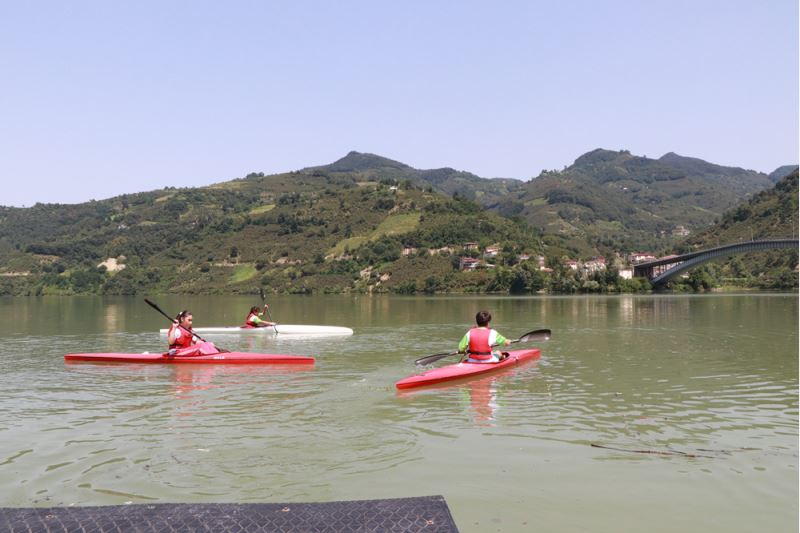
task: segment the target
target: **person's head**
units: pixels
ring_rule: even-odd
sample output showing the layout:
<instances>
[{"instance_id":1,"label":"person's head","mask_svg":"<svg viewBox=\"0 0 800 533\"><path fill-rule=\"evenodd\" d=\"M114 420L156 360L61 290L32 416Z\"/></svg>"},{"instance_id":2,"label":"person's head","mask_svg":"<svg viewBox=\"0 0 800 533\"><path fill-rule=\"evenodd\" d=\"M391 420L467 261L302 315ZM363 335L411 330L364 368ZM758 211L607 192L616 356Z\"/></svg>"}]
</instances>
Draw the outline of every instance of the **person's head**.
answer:
<instances>
[{"instance_id":1,"label":"person's head","mask_svg":"<svg viewBox=\"0 0 800 533\"><path fill-rule=\"evenodd\" d=\"M259 307L255 306L253 306L252 308L251 306L250 313L253 314L258 314L260 311Z\"/></svg>"},{"instance_id":2,"label":"person's head","mask_svg":"<svg viewBox=\"0 0 800 533\"><path fill-rule=\"evenodd\" d=\"M484 327L488 326L492 318L490 313L487 311L479 311L476 315L476 324L480 327Z\"/></svg>"},{"instance_id":3,"label":"person's head","mask_svg":"<svg viewBox=\"0 0 800 533\"><path fill-rule=\"evenodd\" d=\"M187 310L183 310L175 317L179 325L185 327L191 327L192 325L193 317L191 312Z\"/></svg>"}]
</instances>

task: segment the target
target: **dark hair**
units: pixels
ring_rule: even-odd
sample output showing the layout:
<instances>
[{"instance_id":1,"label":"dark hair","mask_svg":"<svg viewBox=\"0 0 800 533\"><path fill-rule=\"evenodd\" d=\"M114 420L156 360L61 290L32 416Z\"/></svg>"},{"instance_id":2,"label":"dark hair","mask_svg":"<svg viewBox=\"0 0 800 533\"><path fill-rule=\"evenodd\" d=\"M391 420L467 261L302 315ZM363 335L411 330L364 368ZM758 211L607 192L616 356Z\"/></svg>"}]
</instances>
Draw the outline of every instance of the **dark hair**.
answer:
<instances>
[{"instance_id":1,"label":"dark hair","mask_svg":"<svg viewBox=\"0 0 800 533\"><path fill-rule=\"evenodd\" d=\"M492 318L491 314L487 311L479 311L476 315L475 321L479 327L484 327L488 325Z\"/></svg>"},{"instance_id":2,"label":"dark hair","mask_svg":"<svg viewBox=\"0 0 800 533\"><path fill-rule=\"evenodd\" d=\"M184 318L190 315L192 315L191 311L187 310L183 310L175 317L179 324Z\"/></svg>"},{"instance_id":3,"label":"dark hair","mask_svg":"<svg viewBox=\"0 0 800 533\"><path fill-rule=\"evenodd\" d=\"M259 307L255 306L254 306L250 308L250 313L254 313L258 314L260 311Z\"/></svg>"}]
</instances>

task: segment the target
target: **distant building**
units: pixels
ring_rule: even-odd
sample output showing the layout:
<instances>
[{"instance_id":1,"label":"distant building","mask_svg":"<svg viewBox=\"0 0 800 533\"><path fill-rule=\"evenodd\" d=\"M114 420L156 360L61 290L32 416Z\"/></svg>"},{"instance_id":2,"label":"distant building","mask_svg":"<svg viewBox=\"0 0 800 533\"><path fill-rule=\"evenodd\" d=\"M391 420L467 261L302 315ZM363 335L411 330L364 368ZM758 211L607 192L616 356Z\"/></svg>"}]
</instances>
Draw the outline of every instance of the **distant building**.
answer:
<instances>
[{"instance_id":1,"label":"distant building","mask_svg":"<svg viewBox=\"0 0 800 533\"><path fill-rule=\"evenodd\" d=\"M620 269L619 272L619 277L623 279L632 279L633 277L633 269Z\"/></svg>"},{"instance_id":2,"label":"distant building","mask_svg":"<svg viewBox=\"0 0 800 533\"><path fill-rule=\"evenodd\" d=\"M475 270L480 262L478 259L467 257L462 257L460 261L460 270Z\"/></svg>"},{"instance_id":3,"label":"distant building","mask_svg":"<svg viewBox=\"0 0 800 533\"><path fill-rule=\"evenodd\" d=\"M687 236L691 233L690 230L682 225L677 225L672 231L672 235L674 236L678 236L683 237Z\"/></svg>"},{"instance_id":4,"label":"distant building","mask_svg":"<svg viewBox=\"0 0 800 533\"><path fill-rule=\"evenodd\" d=\"M523 253L517 256L517 261L520 262L526 261L530 260L530 255L525 253Z\"/></svg>"},{"instance_id":5,"label":"distant building","mask_svg":"<svg viewBox=\"0 0 800 533\"><path fill-rule=\"evenodd\" d=\"M402 256L409 256L416 253L418 248L407 246L405 247L404 247L401 253Z\"/></svg>"},{"instance_id":6,"label":"distant building","mask_svg":"<svg viewBox=\"0 0 800 533\"><path fill-rule=\"evenodd\" d=\"M500 246L498 245L487 246L484 253L484 257L490 258L494 258L495 257L499 254L500 250Z\"/></svg>"},{"instance_id":7,"label":"distant building","mask_svg":"<svg viewBox=\"0 0 800 533\"><path fill-rule=\"evenodd\" d=\"M565 266L573 270L578 270L579 265L578 261L572 260L568 260L564 262L564 266Z\"/></svg>"},{"instance_id":8,"label":"distant building","mask_svg":"<svg viewBox=\"0 0 800 533\"><path fill-rule=\"evenodd\" d=\"M480 245L476 242L467 242L463 244L463 249L466 250L478 250Z\"/></svg>"},{"instance_id":9,"label":"distant building","mask_svg":"<svg viewBox=\"0 0 800 533\"><path fill-rule=\"evenodd\" d=\"M606 261L604 257L597 257L583 263L583 268L587 273L592 273L606 270Z\"/></svg>"},{"instance_id":10,"label":"distant building","mask_svg":"<svg viewBox=\"0 0 800 533\"><path fill-rule=\"evenodd\" d=\"M649 252L634 252L629 255L629 262L633 264L650 261L657 259L655 255Z\"/></svg>"},{"instance_id":11,"label":"distant building","mask_svg":"<svg viewBox=\"0 0 800 533\"><path fill-rule=\"evenodd\" d=\"M451 248L446 246L441 248L435 249L428 249L429 255L433 255L446 254L448 255L453 253L455 251Z\"/></svg>"}]
</instances>

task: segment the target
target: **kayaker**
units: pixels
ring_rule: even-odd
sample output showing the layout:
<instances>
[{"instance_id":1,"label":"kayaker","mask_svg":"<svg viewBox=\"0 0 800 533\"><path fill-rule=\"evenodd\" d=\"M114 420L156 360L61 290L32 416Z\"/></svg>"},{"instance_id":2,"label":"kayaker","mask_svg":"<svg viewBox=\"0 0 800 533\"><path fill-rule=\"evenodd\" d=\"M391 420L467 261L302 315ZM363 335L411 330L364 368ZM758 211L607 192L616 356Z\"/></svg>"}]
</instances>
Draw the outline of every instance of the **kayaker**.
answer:
<instances>
[{"instance_id":1,"label":"kayaker","mask_svg":"<svg viewBox=\"0 0 800 533\"><path fill-rule=\"evenodd\" d=\"M489 326L492 317L488 311L479 311L476 315L476 322L477 326L471 329L464 335L459 344L458 351L461 353L467 353L469 357L467 358L466 362L475 363L498 363L504 356L498 351L492 351L492 345L502 345L507 346L511 344L511 341L507 339Z\"/></svg>"},{"instance_id":2,"label":"kayaker","mask_svg":"<svg viewBox=\"0 0 800 533\"><path fill-rule=\"evenodd\" d=\"M192 327L193 317L191 311L185 310L179 313L173 321L173 323L168 333L168 342L170 350L187 348L195 345L195 340L192 331Z\"/></svg>"},{"instance_id":3,"label":"kayaker","mask_svg":"<svg viewBox=\"0 0 800 533\"><path fill-rule=\"evenodd\" d=\"M184 356L207 355L219 353L219 351L213 343L205 341L197 342L201 340L194 336L192 329L193 317L191 311L185 310L177 315L168 333L169 356Z\"/></svg>"},{"instance_id":4,"label":"kayaker","mask_svg":"<svg viewBox=\"0 0 800 533\"><path fill-rule=\"evenodd\" d=\"M274 322L270 322L262 319L263 313L256 305L250 309L250 311L246 320L246 325L249 327L268 327L276 325ZM268 307L265 303L265 311L267 307Z\"/></svg>"}]
</instances>

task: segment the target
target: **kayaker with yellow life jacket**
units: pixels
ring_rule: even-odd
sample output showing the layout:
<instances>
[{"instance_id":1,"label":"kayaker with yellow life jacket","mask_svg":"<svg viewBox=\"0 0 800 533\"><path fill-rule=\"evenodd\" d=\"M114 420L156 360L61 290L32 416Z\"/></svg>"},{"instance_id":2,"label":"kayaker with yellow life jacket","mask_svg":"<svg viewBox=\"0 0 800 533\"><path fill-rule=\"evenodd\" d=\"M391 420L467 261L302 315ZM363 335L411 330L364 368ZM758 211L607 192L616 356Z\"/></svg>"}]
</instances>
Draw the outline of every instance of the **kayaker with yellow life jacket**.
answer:
<instances>
[{"instance_id":1,"label":"kayaker with yellow life jacket","mask_svg":"<svg viewBox=\"0 0 800 533\"><path fill-rule=\"evenodd\" d=\"M262 319L263 312L256 306L251 308L246 320L246 326L254 328L259 327L268 327L276 325L274 322L270 322ZM265 305L265 311L267 306Z\"/></svg>"},{"instance_id":2,"label":"kayaker with yellow life jacket","mask_svg":"<svg viewBox=\"0 0 800 533\"><path fill-rule=\"evenodd\" d=\"M458 349L459 353L467 353L469 357L465 362L476 363L498 363L503 357L501 353L492 350L492 345L500 345L509 346L511 342L495 330L490 328L489 324L492 318L488 311L479 311L476 315L476 322L477 326L471 329L464 335L459 344Z\"/></svg>"}]
</instances>

